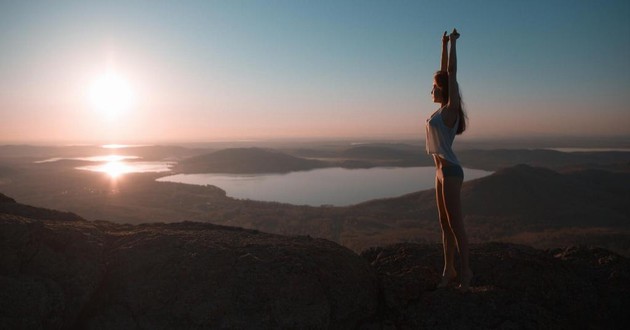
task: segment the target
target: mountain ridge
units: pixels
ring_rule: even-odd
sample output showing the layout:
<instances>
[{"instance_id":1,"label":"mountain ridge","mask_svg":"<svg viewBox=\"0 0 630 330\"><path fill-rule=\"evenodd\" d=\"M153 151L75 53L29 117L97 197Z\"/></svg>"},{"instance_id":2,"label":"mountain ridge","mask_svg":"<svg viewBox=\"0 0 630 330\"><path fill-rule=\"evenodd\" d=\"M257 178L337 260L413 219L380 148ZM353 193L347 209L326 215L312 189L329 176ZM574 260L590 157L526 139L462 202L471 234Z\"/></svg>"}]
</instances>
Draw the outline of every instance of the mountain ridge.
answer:
<instances>
[{"instance_id":1,"label":"mountain ridge","mask_svg":"<svg viewBox=\"0 0 630 330\"><path fill-rule=\"evenodd\" d=\"M326 162L295 157L275 150L259 148L232 148L221 150L208 154L193 157L182 160L175 168L175 171L183 173L286 173L294 171L309 170L328 166Z\"/></svg>"},{"instance_id":2,"label":"mountain ridge","mask_svg":"<svg viewBox=\"0 0 630 330\"><path fill-rule=\"evenodd\" d=\"M1 213L34 219L56 221L60 220L69 221L86 221L85 219L71 212L65 212L49 209L40 208L18 203L12 198L0 193L0 213Z\"/></svg>"}]
</instances>

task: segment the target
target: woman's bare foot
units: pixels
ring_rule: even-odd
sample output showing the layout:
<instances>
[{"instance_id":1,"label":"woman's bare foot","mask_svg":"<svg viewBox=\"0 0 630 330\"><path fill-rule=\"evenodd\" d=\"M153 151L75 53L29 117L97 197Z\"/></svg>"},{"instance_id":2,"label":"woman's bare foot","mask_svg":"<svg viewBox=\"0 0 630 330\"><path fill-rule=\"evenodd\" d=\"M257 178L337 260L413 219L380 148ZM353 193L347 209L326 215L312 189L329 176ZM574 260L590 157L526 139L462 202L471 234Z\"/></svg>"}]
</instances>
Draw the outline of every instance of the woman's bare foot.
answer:
<instances>
[{"instance_id":1,"label":"woman's bare foot","mask_svg":"<svg viewBox=\"0 0 630 330\"><path fill-rule=\"evenodd\" d=\"M461 292L468 292L470 289L470 284L473 278L473 272L469 269L466 271L464 271L461 277L461 283L458 288Z\"/></svg>"},{"instance_id":2,"label":"woman's bare foot","mask_svg":"<svg viewBox=\"0 0 630 330\"><path fill-rule=\"evenodd\" d=\"M457 274L455 270L451 270L449 271L444 271L444 272L438 285L437 284L437 288L444 288L446 287L457 278Z\"/></svg>"}]
</instances>

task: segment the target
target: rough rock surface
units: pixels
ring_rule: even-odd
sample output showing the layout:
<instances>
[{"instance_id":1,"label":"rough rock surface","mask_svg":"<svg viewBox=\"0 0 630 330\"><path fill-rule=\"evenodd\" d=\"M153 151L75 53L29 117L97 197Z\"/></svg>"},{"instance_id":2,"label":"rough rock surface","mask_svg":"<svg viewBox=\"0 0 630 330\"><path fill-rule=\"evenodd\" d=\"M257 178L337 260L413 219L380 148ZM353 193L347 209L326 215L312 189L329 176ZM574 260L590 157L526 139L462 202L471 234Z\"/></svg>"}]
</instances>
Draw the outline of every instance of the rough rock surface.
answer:
<instances>
[{"instance_id":1,"label":"rough rock surface","mask_svg":"<svg viewBox=\"0 0 630 330\"><path fill-rule=\"evenodd\" d=\"M68 328L72 326L102 279L104 268L102 257L105 235L92 224L86 221L45 221L28 219L12 215L0 214L0 329L51 329Z\"/></svg>"},{"instance_id":2,"label":"rough rock surface","mask_svg":"<svg viewBox=\"0 0 630 330\"><path fill-rule=\"evenodd\" d=\"M630 262L626 258L600 248L576 247L543 251L515 244L490 243L473 246L471 250L472 269L475 275L471 292L461 293L454 288L436 289L442 264L441 246L435 245L399 244L365 250L360 256L330 241L305 237L289 237L230 227L188 222L168 224L123 225L106 222L89 222L67 213L22 205L0 194L0 329L169 329L173 328L250 329L459 329L620 328L630 323Z\"/></svg>"},{"instance_id":3,"label":"rough rock surface","mask_svg":"<svg viewBox=\"0 0 630 330\"><path fill-rule=\"evenodd\" d=\"M157 224L134 226L119 225L103 222L34 220L5 214L0 216L0 288L0 328L80 328L97 329L234 328L249 329L282 328L343 329L356 327L376 313L378 292L375 274L367 262L349 250L329 241L304 237L288 237L235 228L195 223Z\"/></svg>"},{"instance_id":4,"label":"rough rock surface","mask_svg":"<svg viewBox=\"0 0 630 330\"><path fill-rule=\"evenodd\" d=\"M606 250L586 247L575 247L547 251L537 250L526 246L498 243L489 243L471 247L471 266L475 276L472 289L467 293L461 293L455 287L435 289L441 274L442 260L441 245L400 244L367 250L362 254L377 271L383 296L382 317L384 323L403 329L429 328L434 329L487 329L491 328L512 329L568 328L620 328L630 320L627 310L630 305L630 262L625 258Z\"/></svg>"}]
</instances>

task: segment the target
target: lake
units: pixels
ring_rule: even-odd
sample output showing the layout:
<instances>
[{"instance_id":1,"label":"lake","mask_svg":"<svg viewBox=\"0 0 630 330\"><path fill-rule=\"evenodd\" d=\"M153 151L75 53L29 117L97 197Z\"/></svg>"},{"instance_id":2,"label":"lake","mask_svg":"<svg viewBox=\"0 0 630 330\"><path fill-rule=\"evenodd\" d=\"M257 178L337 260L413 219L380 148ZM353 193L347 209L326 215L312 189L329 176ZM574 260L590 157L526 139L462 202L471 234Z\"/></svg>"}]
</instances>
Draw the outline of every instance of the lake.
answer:
<instances>
[{"instance_id":1,"label":"lake","mask_svg":"<svg viewBox=\"0 0 630 330\"><path fill-rule=\"evenodd\" d=\"M346 206L373 199L399 196L409 193L433 188L435 180L435 167L416 167L402 168L387 168L353 169L329 168L279 174L234 175L230 174L179 174L160 178L156 181L203 185L214 185L226 191L228 196L240 199L283 202L292 204L318 206L323 205ZM489 175L493 172L464 168L465 177L466 181Z\"/></svg>"},{"instance_id":2,"label":"lake","mask_svg":"<svg viewBox=\"0 0 630 330\"><path fill-rule=\"evenodd\" d=\"M150 172L157 173L170 171L175 162L171 161L139 161L140 157L136 156L106 155L98 156L74 157L62 158L64 157L58 157L33 162L39 164L57 162L63 160L79 160L96 164L76 167L76 169L94 172L101 172L106 174L113 178L118 178L125 174L136 173L146 173Z\"/></svg>"}]
</instances>

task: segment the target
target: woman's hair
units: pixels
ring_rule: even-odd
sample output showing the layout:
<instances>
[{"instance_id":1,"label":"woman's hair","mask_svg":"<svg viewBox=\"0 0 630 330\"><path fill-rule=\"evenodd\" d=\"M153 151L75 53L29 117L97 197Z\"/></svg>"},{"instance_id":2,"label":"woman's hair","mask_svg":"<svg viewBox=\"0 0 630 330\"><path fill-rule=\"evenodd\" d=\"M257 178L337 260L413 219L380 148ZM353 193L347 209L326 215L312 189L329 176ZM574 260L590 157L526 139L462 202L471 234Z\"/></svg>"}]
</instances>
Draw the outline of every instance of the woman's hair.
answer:
<instances>
[{"instance_id":1,"label":"woman's hair","mask_svg":"<svg viewBox=\"0 0 630 330\"><path fill-rule=\"evenodd\" d=\"M441 92L443 98L445 103L449 103L449 94L448 73L443 71L438 71L434 76L435 84L440 88ZM461 104L457 105L459 112L459 123L456 134L462 134L466 129L466 125L467 117L463 109L463 105L461 101L461 94L460 96L460 103Z\"/></svg>"}]
</instances>

